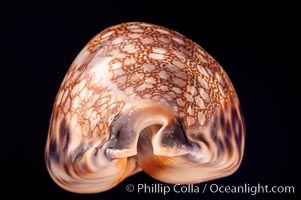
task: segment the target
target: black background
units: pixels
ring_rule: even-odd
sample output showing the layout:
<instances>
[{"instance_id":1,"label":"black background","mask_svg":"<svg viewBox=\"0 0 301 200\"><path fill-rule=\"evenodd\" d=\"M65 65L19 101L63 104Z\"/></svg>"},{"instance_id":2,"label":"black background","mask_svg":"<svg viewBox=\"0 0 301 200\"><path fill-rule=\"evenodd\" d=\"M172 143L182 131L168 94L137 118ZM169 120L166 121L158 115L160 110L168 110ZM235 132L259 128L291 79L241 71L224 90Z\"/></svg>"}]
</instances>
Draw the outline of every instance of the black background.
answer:
<instances>
[{"instance_id":1,"label":"black background","mask_svg":"<svg viewBox=\"0 0 301 200\"><path fill-rule=\"evenodd\" d=\"M2 173L0 180L6 186L0 190L14 195L21 193L24 197L31 196L50 197L60 199L111 199L115 198L130 199L138 199L150 197L151 195L132 193L127 193L124 187L128 184L146 183L150 185L158 182L141 173L127 179L117 187L107 192L90 195L80 195L67 192L56 186L49 176L44 163L44 149L49 121L55 96L61 82L72 61L88 41L96 34L109 26L123 22L142 21L161 25L175 30L194 40L209 52L225 69L235 86L241 102L246 124L246 144L245 155L241 166L235 174L225 178L208 182L208 184L231 185L242 185L246 183L253 185L294 185L296 194L299 190L296 177L298 173L296 161L300 158L298 146L293 143L301 132L297 129L299 117L299 67L300 47L297 39L300 35L296 28L301 25L297 15L297 5L286 4L274 2L270 4L254 3L206 3L202 1L198 4L186 1L172 2L165 6L159 1L149 1L134 3L126 1L98 2L85 1L65 3L43 2L27 2L19 3L12 1L1 1L1 8L1 93L1 163ZM202 199L292 199L296 196L292 194L259 194L255 196L234 194L211 194L208 190L205 194L155 194L153 198ZM199 184L201 189L205 184Z\"/></svg>"}]
</instances>

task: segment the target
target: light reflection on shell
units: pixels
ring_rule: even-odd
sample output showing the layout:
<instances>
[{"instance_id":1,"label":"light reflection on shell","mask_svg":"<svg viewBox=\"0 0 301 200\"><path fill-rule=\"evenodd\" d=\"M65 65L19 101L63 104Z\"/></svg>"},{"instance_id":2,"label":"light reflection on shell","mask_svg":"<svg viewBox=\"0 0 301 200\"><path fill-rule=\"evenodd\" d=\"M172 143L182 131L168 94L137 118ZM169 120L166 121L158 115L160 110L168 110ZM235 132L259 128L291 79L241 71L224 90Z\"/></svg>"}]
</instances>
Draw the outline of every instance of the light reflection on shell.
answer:
<instances>
[{"instance_id":1,"label":"light reflection on shell","mask_svg":"<svg viewBox=\"0 0 301 200\"><path fill-rule=\"evenodd\" d=\"M245 132L244 122L236 92L228 76L219 64L203 49L191 40L176 32L160 26L144 23L135 22L120 24L106 29L98 34L87 44L74 61L66 75L56 97L51 118L45 153L47 168L54 181L63 188L69 191L80 193L92 193L106 191L117 185L126 178L142 170L154 178L167 183L178 184L197 183L222 177L232 174L239 166L243 155Z\"/></svg>"}]
</instances>

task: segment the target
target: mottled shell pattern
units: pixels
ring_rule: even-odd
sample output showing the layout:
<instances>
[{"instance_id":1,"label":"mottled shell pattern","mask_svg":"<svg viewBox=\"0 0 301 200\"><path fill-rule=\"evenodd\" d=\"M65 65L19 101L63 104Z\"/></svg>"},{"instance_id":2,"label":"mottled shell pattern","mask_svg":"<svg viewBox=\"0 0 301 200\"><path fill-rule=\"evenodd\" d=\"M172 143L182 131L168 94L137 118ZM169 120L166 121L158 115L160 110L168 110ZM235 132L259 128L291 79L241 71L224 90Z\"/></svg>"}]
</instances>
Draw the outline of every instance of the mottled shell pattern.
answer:
<instances>
[{"instance_id":1,"label":"mottled shell pattern","mask_svg":"<svg viewBox=\"0 0 301 200\"><path fill-rule=\"evenodd\" d=\"M94 193L109 190L126 178L142 170L157 180L173 184L183 184L198 183L226 176L232 174L239 166L243 156L245 133L245 126L237 95L229 78L218 62L211 57L205 50L191 40L176 32L160 26L144 23L134 22L121 24L108 28L98 34L86 45L73 62L63 81L56 98L50 122L45 154L47 168L53 180L60 186L69 191L80 193Z\"/></svg>"}]
</instances>

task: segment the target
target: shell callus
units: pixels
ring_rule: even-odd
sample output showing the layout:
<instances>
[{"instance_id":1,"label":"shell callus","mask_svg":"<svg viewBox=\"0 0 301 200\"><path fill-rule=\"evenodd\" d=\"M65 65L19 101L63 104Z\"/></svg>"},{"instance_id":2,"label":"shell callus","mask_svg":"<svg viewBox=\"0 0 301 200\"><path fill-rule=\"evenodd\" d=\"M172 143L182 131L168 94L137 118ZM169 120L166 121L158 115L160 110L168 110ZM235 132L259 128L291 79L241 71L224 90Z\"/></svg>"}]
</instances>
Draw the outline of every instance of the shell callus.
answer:
<instances>
[{"instance_id":1,"label":"shell callus","mask_svg":"<svg viewBox=\"0 0 301 200\"><path fill-rule=\"evenodd\" d=\"M228 76L219 64L203 49L195 43L177 32L160 26L144 23L135 22L117 25L104 30L94 37L84 48L73 62L64 79L56 97L51 118L45 152L46 164L50 175L57 184L66 190L79 193L93 193L109 190L126 178L142 170L154 178L167 183L178 184L197 183L226 176L234 172L239 166L243 156L245 132L244 122L236 92Z\"/></svg>"}]
</instances>

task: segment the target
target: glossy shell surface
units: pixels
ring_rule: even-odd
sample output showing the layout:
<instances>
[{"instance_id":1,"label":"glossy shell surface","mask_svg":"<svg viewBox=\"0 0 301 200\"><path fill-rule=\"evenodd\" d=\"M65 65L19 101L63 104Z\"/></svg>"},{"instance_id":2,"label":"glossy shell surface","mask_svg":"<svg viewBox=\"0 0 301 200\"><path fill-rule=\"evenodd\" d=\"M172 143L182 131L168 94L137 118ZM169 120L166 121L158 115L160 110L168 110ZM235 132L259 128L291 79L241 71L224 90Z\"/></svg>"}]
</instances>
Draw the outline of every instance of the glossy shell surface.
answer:
<instances>
[{"instance_id":1,"label":"glossy shell surface","mask_svg":"<svg viewBox=\"0 0 301 200\"><path fill-rule=\"evenodd\" d=\"M214 59L202 48L191 40L180 34L164 27L146 23L134 22L121 24L108 28L98 34L86 45L73 62L64 79L56 97L50 122L45 154L47 168L54 181L63 188L69 191L81 193L92 193L105 191L110 189L129 176L142 170L154 178L167 183L180 184L197 183L222 177L232 174L239 166L243 156L245 132L244 122L238 98L234 88L229 78L218 62Z\"/></svg>"}]
</instances>

